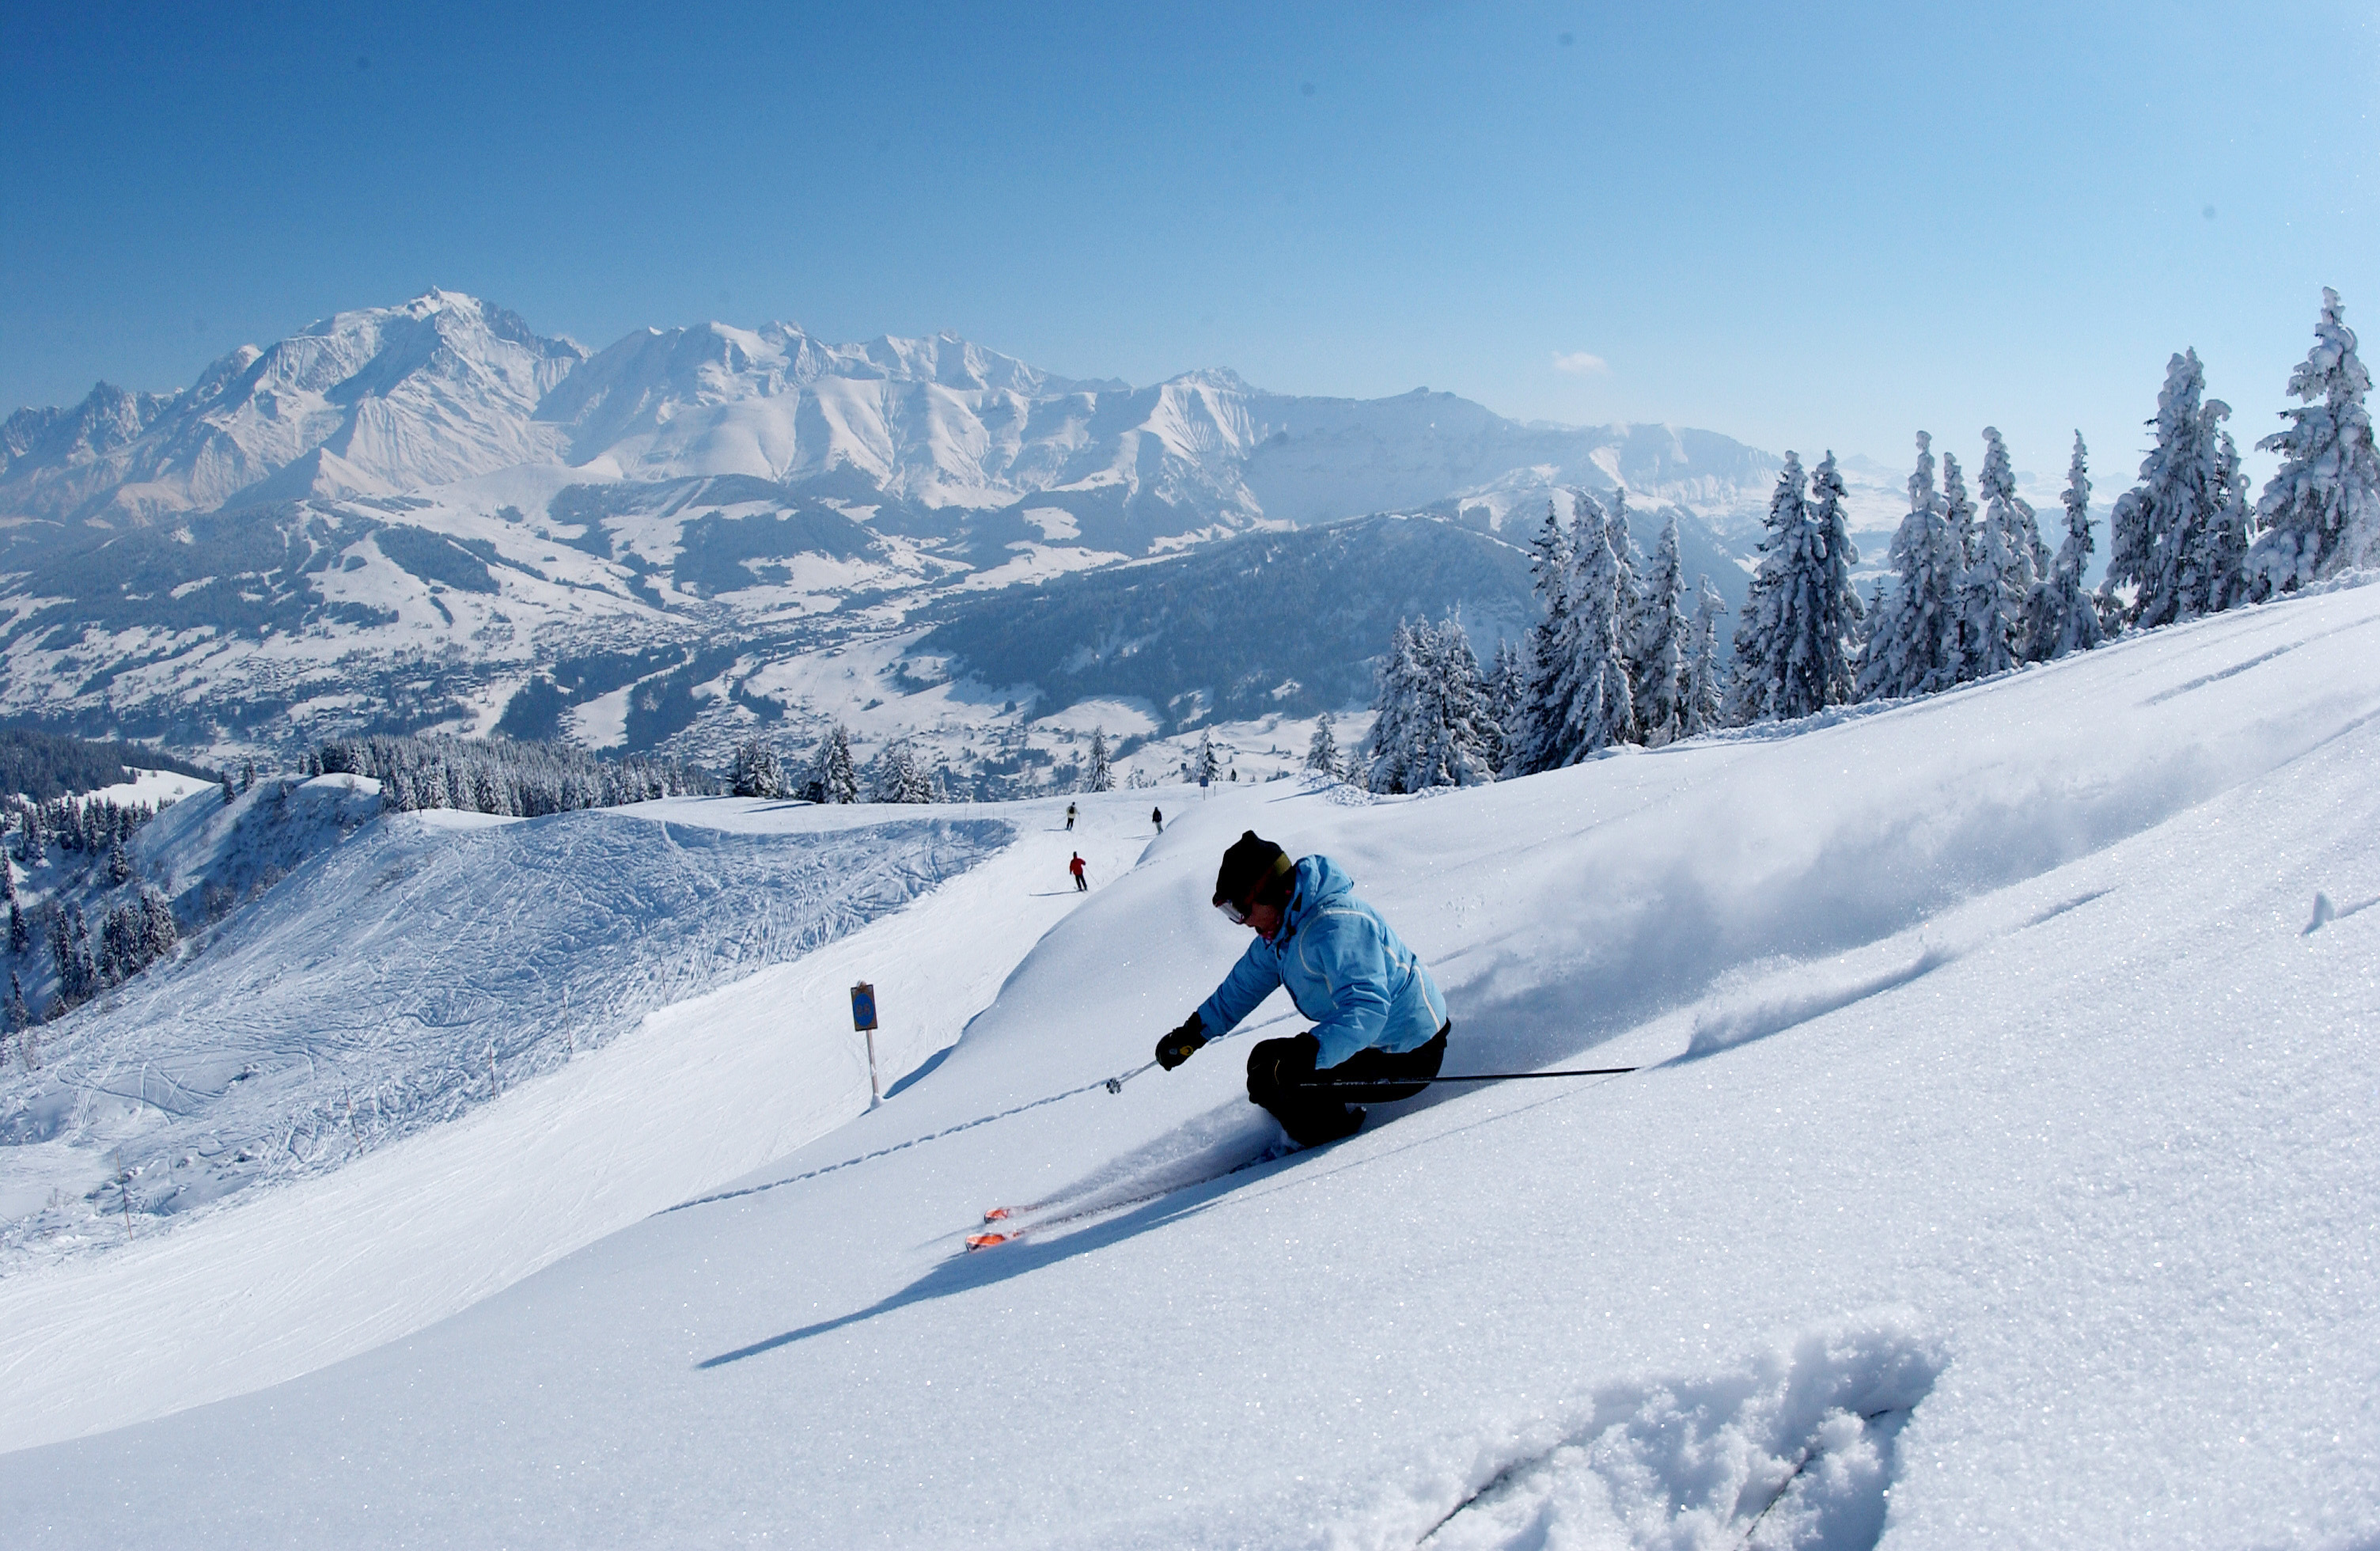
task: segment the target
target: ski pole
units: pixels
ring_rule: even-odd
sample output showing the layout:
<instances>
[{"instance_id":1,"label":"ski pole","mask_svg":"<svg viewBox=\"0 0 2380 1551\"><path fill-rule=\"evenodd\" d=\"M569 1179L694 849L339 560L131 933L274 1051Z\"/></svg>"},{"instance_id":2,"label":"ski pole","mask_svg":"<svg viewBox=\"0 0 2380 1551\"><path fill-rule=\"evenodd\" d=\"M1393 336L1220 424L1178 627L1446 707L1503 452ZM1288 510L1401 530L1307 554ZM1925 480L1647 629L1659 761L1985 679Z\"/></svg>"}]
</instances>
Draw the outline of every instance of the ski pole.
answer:
<instances>
[{"instance_id":1,"label":"ski pole","mask_svg":"<svg viewBox=\"0 0 2380 1551\"><path fill-rule=\"evenodd\" d=\"M1412 1086L1450 1083L1484 1082L1624 1074L1640 1070L1637 1066L1494 1073L1442 1075L1427 1078L1403 1078L1389 1075L1366 1079L1303 1081L1284 1085L1305 1088L1355 1088L1373 1089L1390 1085Z\"/></svg>"},{"instance_id":2,"label":"ski pole","mask_svg":"<svg viewBox=\"0 0 2380 1551\"><path fill-rule=\"evenodd\" d=\"M1124 1084L1160 1064L1153 1060L1132 1071L1106 1079L1104 1086L1111 1095L1120 1094Z\"/></svg>"}]
</instances>

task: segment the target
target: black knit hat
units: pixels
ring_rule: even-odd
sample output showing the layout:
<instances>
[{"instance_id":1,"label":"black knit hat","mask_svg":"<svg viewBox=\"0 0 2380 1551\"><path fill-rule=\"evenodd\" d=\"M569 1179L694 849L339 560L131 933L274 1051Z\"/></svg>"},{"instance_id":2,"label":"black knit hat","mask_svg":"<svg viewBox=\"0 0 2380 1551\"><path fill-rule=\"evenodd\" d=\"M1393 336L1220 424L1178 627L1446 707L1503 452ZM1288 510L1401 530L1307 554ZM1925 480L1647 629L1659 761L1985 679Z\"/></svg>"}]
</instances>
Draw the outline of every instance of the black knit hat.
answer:
<instances>
[{"instance_id":1,"label":"black knit hat","mask_svg":"<svg viewBox=\"0 0 2380 1551\"><path fill-rule=\"evenodd\" d=\"M1218 905L1249 901L1264 886L1292 872L1294 865L1280 846L1247 830L1225 851L1219 871L1212 903Z\"/></svg>"}]
</instances>

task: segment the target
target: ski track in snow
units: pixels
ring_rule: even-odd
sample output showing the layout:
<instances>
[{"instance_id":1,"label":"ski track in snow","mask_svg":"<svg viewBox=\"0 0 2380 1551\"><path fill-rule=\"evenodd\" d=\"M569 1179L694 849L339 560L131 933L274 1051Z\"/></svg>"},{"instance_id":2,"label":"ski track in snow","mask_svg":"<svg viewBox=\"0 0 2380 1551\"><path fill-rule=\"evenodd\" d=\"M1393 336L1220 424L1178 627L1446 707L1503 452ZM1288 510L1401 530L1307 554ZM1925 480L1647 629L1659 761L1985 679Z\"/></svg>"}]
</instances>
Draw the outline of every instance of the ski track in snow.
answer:
<instances>
[{"instance_id":1,"label":"ski track in snow","mask_svg":"<svg viewBox=\"0 0 2380 1551\"><path fill-rule=\"evenodd\" d=\"M1005 824L935 818L771 835L733 834L701 826L699 805L680 804L660 823L629 810L591 810L512 822L443 812L393 818L334 843L219 931L199 958L136 980L65 1023L44 1029L42 1070L0 1082L0 1135L124 1171L97 1209L29 1213L0 1239L21 1256L115 1247L114 1214L128 1206L138 1226L206 1207L249 1187L322 1172L441 1123L607 1044L650 1012L820 947L929 891L1010 838Z\"/></svg>"},{"instance_id":2,"label":"ski track in snow","mask_svg":"<svg viewBox=\"0 0 2380 1551\"><path fill-rule=\"evenodd\" d=\"M965 973L900 1069L948 1051L895 1101L863 1113L840 1029L837 1101L772 1117L783 1144L692 1188L641 1192L647 1216L530 1277L489 1277L400 1327L316 1291L280 1302L296 1350L250 1354L191 1289L299 1278L320 1250L298 1222L247 1206L237 1283L177 1234L106 1257L107 1281L0 1290L0 1378L37 1405L23 1442L150 1414L144 1425L0 1455L0 1491L27 1545L669 1545L1442 1547L2358 1547L2380 1543L2380 1296L2371 1043L2380 1020L2380 913L2307 915L2307 902L2380 894L2380 588L2249 610L1788 735L1696 742L1468 793L1347 806L1292 783L1165 802L1173 826L1150 842L1145 792L1085 800L1096 891L1039 902L1065 853L1035 858L1031 835L906 910L803 959L665 1012L551 1079L279 1198L333 1217L359 1209L424 1280L472 1274L551 1191L610 1192L761 1109L748 1036L787 1005L840 1007L843 985ZM1431 1091L1331 1147L1201 1178L1263 1137L1231 1047L1101 1092L1210 988L1245 940L1204 903L1217 852L1244 828L1336 858L1439 973L1465 1070L1565 1064L1586 1048L1633 1076ZM565 1114L591 1139L610 1120L526 1101L598 1077L613 1116L670 1115L658 1140L550 1161L516 1140ZM402 1155L456 1171L433 1231L385 1191L355 1208L334 1193ZM975 1255L956 1246L995 1204L1032 1204L1054 1230ZM313 1365L345 1363L199 1412L164 1414Z\"/></svg>"}]
</instances>

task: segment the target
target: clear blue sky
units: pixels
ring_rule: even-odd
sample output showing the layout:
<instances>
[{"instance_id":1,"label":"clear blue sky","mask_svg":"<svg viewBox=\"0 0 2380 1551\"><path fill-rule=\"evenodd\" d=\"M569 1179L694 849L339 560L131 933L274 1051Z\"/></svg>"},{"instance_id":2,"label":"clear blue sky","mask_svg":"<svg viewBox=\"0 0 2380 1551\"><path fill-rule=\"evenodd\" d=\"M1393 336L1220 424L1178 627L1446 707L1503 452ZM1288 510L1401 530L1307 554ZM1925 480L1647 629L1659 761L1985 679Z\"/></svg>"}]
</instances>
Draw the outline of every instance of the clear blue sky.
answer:
<instances>
[{"instance_id":1,"label":"clear blue sky","mask_svg":"<svg viewBox=\"0 0 2380 1551\"><path fill-rule=\"evenodd\" d=\"M2267 429L2328 283L2380 353L2380 30L2370 5L1732 6L53 6L16 0L0 22L0 407L75 400L97 379L167 390L237 343L266 343L335 309L395 302L433 284L482 295L595 348L642 324L788 318L835 339L949 329L1058 372L1147 381L1219 364L1279 391L1375 396L1427 383L1526 418L1673 420L1809 454L1827 446L1900 462L1919 425L1968 455L1987 420L2008 431L2019 467L2057 472L2074 426L2091 435L2104 494L2131 475L2168 353L2194 344L2249 439Z\"/></svg>"}]
</instances>

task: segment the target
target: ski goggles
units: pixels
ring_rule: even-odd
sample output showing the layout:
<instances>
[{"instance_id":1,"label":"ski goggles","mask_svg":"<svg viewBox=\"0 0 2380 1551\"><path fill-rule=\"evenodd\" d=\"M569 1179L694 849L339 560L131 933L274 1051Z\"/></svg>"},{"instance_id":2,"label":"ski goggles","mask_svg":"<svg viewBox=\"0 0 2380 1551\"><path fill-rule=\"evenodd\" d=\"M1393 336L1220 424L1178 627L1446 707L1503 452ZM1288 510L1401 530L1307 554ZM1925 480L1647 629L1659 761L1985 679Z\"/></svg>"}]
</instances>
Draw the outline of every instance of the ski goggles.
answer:
<instances>
[{"instance_id":1,"label":"ski goggles","mask_svg":"<svg viewBox=\"0 0 2380 1551\"><path fill-rule=\"evenodd\" d=\"M1249 904L1244 905L1233 900L1219 900L1212 903L1234 926L1245 926L1256 899L1262 894L1271 879L1293 871L1295 865L1285 853L1276 855L1269 870L1251 890Z\"/></svg>"}]
</instances>

